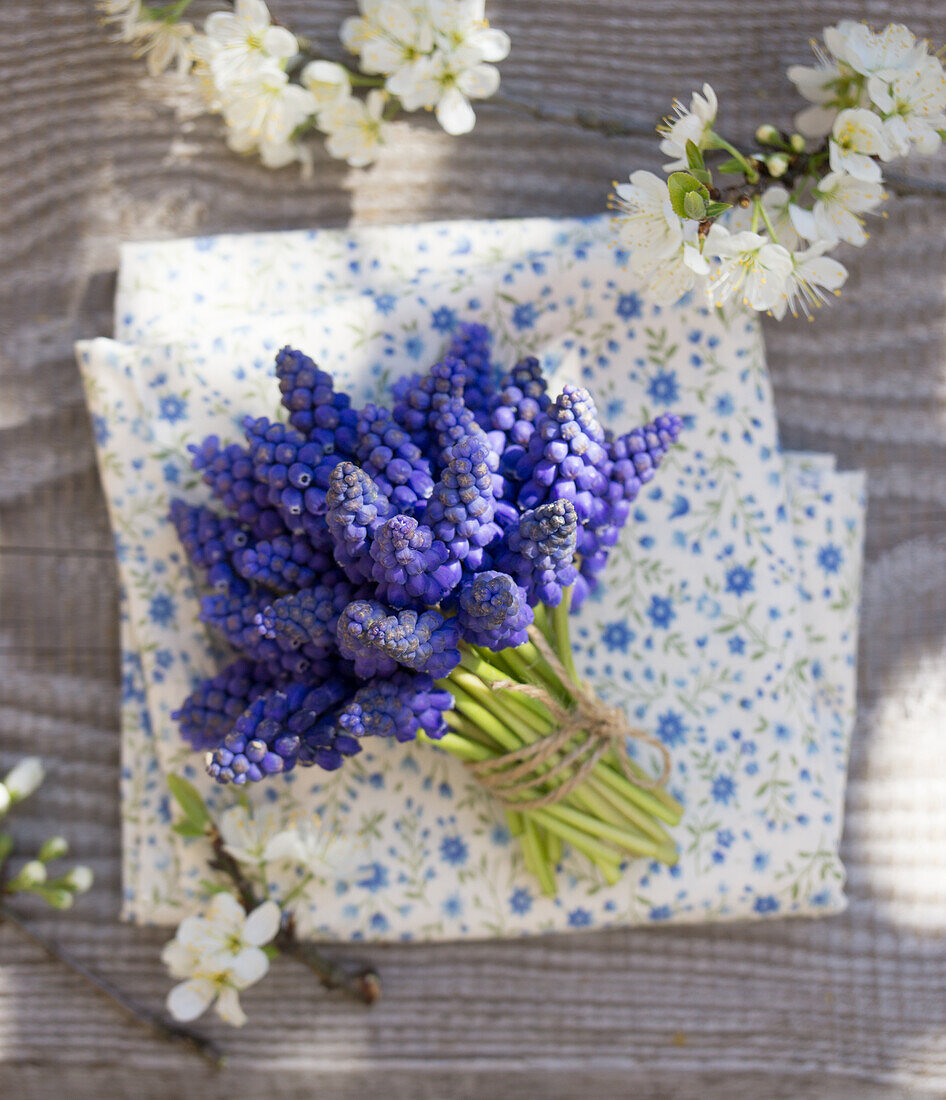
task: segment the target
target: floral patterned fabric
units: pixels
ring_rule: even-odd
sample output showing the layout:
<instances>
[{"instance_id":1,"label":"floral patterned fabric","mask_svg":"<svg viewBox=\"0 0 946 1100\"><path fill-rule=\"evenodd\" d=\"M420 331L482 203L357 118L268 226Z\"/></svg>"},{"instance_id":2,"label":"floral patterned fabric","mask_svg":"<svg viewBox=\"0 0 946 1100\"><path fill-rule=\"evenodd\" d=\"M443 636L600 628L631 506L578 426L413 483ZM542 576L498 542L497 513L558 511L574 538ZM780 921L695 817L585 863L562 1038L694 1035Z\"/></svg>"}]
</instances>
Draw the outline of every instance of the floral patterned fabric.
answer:
<instances>
[{"instance_id":1,"label":"floral patterned fabric","mask_svg":"<svg viewBox=\"0 0 946 1100\"><path fill-rule=\"evenodd\" d=\"M313 935L343 939L452 939L631 924L832 912L844 907L843 870L838 855L847 753L852 723L864 494L861 474L836 472L829 457L781 455L759 328L741 312L727 319L685 300L670 309L653 305L628 274L605 219L466 223L224 237L126 246L120 275L115 340L83 341L77 349L93 419L121 570L124 662L123 770L125 917L138 921L176 922L190 904L203 871L202 843L173 835L164 777L170 770L187 774L220 810L237 795L208 781L169 716L193 684L221 661L220 646L198 621L195 581L165 515L172 495L206 501L209 492L188 466L186 445L211 432L234 439L242 414L273 415L279 405L272 356L285 343L297 345L335 374L357 403L381 395L392 378L435 361L459 320L481 320L494 328L500 362L535 353L558 383L574 378L592 388L606 424L624 430L667 408L687 418L683 441L639 500L596 599L588 600L573 624L579 670L668 746L674 761L671 790L685 805L678 866L632 864L619 885L607 886L583 861L566 855L557 899L540 896L509 837L501 811L456 761L431 748L370 743L337 774L304 769L253 787L248 797L277 820L321 815L326 829L346 838L295 904L301 928Z\"/></svg>"}]
</instances>

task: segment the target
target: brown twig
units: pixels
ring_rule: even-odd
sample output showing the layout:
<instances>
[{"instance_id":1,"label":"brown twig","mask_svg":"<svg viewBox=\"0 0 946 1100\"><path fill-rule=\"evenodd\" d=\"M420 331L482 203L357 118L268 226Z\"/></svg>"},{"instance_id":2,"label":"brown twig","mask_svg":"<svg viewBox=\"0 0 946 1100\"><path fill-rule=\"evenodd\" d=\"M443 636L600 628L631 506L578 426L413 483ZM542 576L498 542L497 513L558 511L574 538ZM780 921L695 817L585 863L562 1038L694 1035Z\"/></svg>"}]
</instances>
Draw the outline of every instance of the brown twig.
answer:
<instances>
[{"instance_id":1,"label":"brown twig","mask_svg":"<svg viewBox=\"0 0 946 1100\"><path fill-rule=\"evenodd\" d=\"M294 923L291 918L282 925L273 942L279 951L304 964L316 974L325 988L341 990L368 1005L376 1003L381 995L380 977L374 969L369 967L353 972L343 965L326 957L312 944L299 940L295 933ZM227 876L235 885L241 902L248 913L261 902L252 884L245 876L238 862L227 852L221 835L214 825L210 825L207 834L214 853L209 865Z\"/></svg>"},{"instance_id":2,"label":"brown twig","mask_svg":"<svg viewBox=\"0 0 946 1100\"><path fill-rule=\"evenodd\" d=\"M185 1026L169 1022L160 1015L136 1003L114 984L92 971L65 952L57 945L35 931L19 916L0 901L0 921L5 921L17 929L24 937L43 950L47 956L76 973L140 1024L149 1028L164 1040L181 1044L189 1048L217 1068L221 1068L224 1061L223 1053L211 1040Z\"/></svg>"}]
</instances>

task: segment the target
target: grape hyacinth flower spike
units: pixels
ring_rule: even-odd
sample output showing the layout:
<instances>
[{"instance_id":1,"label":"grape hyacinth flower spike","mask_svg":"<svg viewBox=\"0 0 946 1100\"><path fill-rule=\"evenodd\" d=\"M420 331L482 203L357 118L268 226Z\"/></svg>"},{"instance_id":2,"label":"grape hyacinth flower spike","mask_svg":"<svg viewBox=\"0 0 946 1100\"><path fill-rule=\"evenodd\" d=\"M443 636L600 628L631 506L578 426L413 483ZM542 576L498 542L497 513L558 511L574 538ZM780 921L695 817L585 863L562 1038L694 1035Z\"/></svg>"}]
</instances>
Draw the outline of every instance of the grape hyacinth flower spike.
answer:
<instances>
[{"instance_id":1,"label":"grape hyacinth flower spike","mask_svg":"<svg viewBox=\"0 0 946 1100\"><path fill-rule=\"evenodd\" d=\"M465 640L496 651L522 645L528 640L528 628L535 619L527 598L527 593L508 574L495 571L485 571L474 575L460 589L457 620Z\"/></svg>"},{"instance_id":2,"label":"grape hyacinth flower spike","mask_svg":"<svg viewBox=\"0 0 946 1100\"><path fill-rule=\"evenodd\" d=\"M359 582L371 579L371 560L368 550L375 531L391 512L390 503L370 477L359 467L350 462L342 462L332 471L327 498L326 523L334 541L335 558L352 581Z\"/></svg>"}]
</instances>

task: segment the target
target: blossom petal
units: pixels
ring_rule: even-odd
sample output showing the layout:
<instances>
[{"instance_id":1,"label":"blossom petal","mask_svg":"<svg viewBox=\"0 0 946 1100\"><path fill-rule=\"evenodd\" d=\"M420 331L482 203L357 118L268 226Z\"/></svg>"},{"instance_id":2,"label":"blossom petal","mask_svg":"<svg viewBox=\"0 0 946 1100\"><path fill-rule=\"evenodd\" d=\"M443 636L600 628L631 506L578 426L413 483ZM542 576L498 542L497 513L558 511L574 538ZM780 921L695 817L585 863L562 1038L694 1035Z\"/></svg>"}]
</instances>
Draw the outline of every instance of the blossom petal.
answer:
<instances>
[{"instance_id":1,"label":"blossom petal","mask_svg":"<svg viewBox=\"0 0 946 1100\"><path fill-rule=\"evenodd\" d=\"M493 28L485 28L469 36L468 41L479 53L483 60L487 62L498 62L503 60L508 56L511 46L511 40L506 32Z\"/></svg>"},{"instance_id":2,"label":"blossom petal","mask_svg":"<svg viewBox=\"0 0 946 1100\"><path fill-rule=\"evenodd\" d=\"M454 87L447 90L438 103L436 110L436 116L439 123L448 134L455 136L470 132L475 124L475 114L468 100L459 89Z\"/></svg>"},{"instance_id":3,"label":"blossom petal","mask_svg":"<svg viewBox=\"0 0 946 1100\"><path fill-rule=\"evenodd\" d=\"M208 905L206 912L206 917L211 923L235 926L241 926L245 917L245 912L239 902L229 893L223 891L215 894Z\"/></svg>"},{"instance_id":4,"label":"blossom petal","mask_svg":"<svg viewBox=\"0 0 946 1100\"><path fill-rule=\"evenodd\" d=\"M269 958L259 947L251 946L243 949L234 957L230 961L227 972L234 985L241 989L253 984L265 976L269 967Z\"/></svg>"},{"instance_id":5,"label":"blossom petal","mask_svg":"<svg viewBox=\"0 0 946 1100\"><path fill-rule=\"evenodd\" d=\"M217 986L207 978L193 978L172 988L166 997L166 1006L169 1013L176 1019L183 1022L194 1020L206 1010L214 999Z\"/></svg>"},{"instance_id":6,"label":"blossom petal","mask_svg":"<svg viewBox=\"0 0 946 1100\"><path fill-rule=\"evenodd\" d=\"M281 918L281 912L279 907L273 900L267 900L255 908L247 917L244 925L243 938L246 943L255 946L260 946L269 942L274 938L278 931Z\"/></svg>"},{"instance_id":7,"label":"blossom petal","mask_svg":"<svg viewBox=\"0 0 946 1100\"><path fill-rule=\"evenodd\" d=\"M190 976L194 973L197 956L195 952L187 947L178 940L174 939L165 945L161 954L162 961L168 969L173 978L185 978Z\"/></svg>"},{"instance_id":8,"label":"blossom petal","mask_svg":"<svg viewBox=\"0 0 946 1100\"><path fill-rule=\"evenodd\" d=\"M247 1017L240 1004L239 997L237 990L231 987L224 987L219 994L216 1005L216 1012L224 1022L234 1027L243 1027L247 1021Z\"/></svg>"},{"instance_id":9,"label":"blossom petal","mask_svg":"<svg viewBox=\"0 0 946 1100\"><path fill-rule=\"evenodd\" d=\"M500 74L496 68L487 64L479 64L459 74L457 78L457 85L462 93L471 98L484 99L496 93L500 83Z\"/></svg>"},{"instance_id":10,"label":"blossom petal","mask_svg":"<svg viewBox=\"0 0 946 1100\"><path fill-rule=\"evenodd\" d=\"M268 29L263 36L263 48L271 57L279 59L287 59L293 57L298 51L298 43L296 38L290 31L283 27L275 26Z\"/></svg>"}]
</instances>

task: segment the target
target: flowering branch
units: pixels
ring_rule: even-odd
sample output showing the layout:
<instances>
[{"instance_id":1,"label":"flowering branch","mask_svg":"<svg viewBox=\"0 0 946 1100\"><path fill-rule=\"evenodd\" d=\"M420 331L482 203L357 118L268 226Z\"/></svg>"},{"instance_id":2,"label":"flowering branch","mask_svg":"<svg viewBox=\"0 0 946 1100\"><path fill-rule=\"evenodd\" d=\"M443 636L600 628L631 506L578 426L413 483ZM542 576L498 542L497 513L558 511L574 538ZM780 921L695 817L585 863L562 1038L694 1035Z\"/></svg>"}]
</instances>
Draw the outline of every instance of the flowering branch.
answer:
<instances>
[{"instance_id":1,"label":"flowering branch","mask_svg":"<svg viewBox=\"0 0 946 1100\"><path fill-rule=\"evenodd\" d=\"M847 21L824 30L824 47L816 46L817 67L792 66L787 74L812 105L797 116L793 132L766 123L756 131L754 148L744 152L716 131L717 97L708 83L659 127L661 152L670 157L666 182L651 172L635 171L627 184L615 185L616 228L629 251L629 267L648 284L658 301L671 302L689 291L702 290L718 308L733 300L781 319L787 311L808 316L847 281L846 268L827 254L843 242L860 247L868 240L862 215L874 212L886 197L880 165L912 152L934 153L946 134L946 73L940 60L904 26L892 24L877 34L861 23Z\"/></svg>"},{"instance_id":2,"label":"flowering branch","mask_svg":"<svg viewBox=\"0 0 946 1100\"><path fill-rule=\"evenodd\" d=\"M39 934L7 906L0 901L0 920L8 923L17 929L22 935L44 951L47 956L71 970L93 986L132 1018L153 1031L162 1039L182 1044L192 1049L216 1068L222 1067L224 1059L222 1053L213 1041L185 1026L169 1022L131 999L119 988L65 952L57 945Z\"/></svg>"},{"instance_id":3,"label":"flowering branch","mask_svg":"<svg viewBox=\"0 0 946 1100\"><path fill-rule=\"evenodd\" d=\"M387 139L390 122L403 111L432 110L447 134L469 133L476 121L471 102L490 97L499 87L499 73L493 64L506 58L510 47L508 35L490 28L484 17L485 0L432 0L420 5L404 0L361 4L362 16L347 19L340 30L341 43L359 60L359 73L327 57L320 48L273 20L263 0L235 0L232 11L216 11L206 19L203 34L181 19L191 0L182 0L157 9L135 0L97 0L106 20L118 24L122 40L136 43L153 76L175 65L181 75L191 74L206 110L223 115L230 147L239 153L256 153L267 167L276 168L295 162L308 166L311 154L301 138L316 129L324 135L329 153L356 168L372 164ZM354 89L368 89L364 99L354 94Z\"/></svg>"},{"instance_id":4,"label":"flowering branch","mask_svg":"<svg viewBox=\"0 0 946 1100\"><path fill-rule=\"evenodd\" d=\"M302 890L301 882L284 894L280 905L270 898L268 865L288 861L306 868L303 884L313 877L311 867L314 857L313 830L286 829L264 839L263 832L245 804L234 805L222 815L219 826L213 821L199 792L183 778L171 774L167 784L184 817L172 827L181 836L206 838L213 852L208 866L228 878L236 896L212 884L206 884L212 896L203 911L182 921L173 940L166 945L162 956L173 977L185 979L170 991L167 1002L170 1013L181 1021L195 1018L215 1001L220 1018L236 1027L247 1022L239 1002L239 993L266 975L271 953L283 953L307 965L327 988L341 990L369 1005L380 998L380 978L371 968L352 973L297 938L294 918L289 906Z\"/></svg>"},{"instance_id":5,"label":"flowering branch","mask_svg":"<svg viewBox=\"0 0 946 1100\"><path fill-rule=\"evenodd\" d=\"M66 855L69 846L63 837L49 837L39 848L35 857L24 864L15 875L8 874L8 861L14 850L14 842L10 833L0 833L0 919L18 930L20 934L42 949L47 955L83 978L129 1015L164 1039L184 1043L216 1066L222 1065L221 1055L212 1042L187 1028L169 1023L156 1014L132 1001L122 990L92 971L34 930L3 899L22 893L30 893L41 898L54 909L70 908L76 896L89 890L92 884L92 871L87 867L80 865L53 879L48 877L47 864ZM20 760L0 784L0 818L4 817L12 807L29 797L43 783L44 771L41 761L34 756Z\"/></svg>"},{"instance_id":6,"label":"flowering branch","mask_svg":"<svg viewBox=\"0 0 946 1100\"><path fill-rule=\"evenodd\" d=\"M295 935L294 922L290 916L282 925L272 942L280 952L296 959L313 970L327 989L339 989L370 1005L376 1003L381 994L380 978L372 968L365 968L355 973L325 957L312 945L299 940ZM224 839L216 826L211 824L207 827L206 835L214 854L209 866L227 876L235 886L241 903L248 912L261 904L253 885L244 874L240 865L227 851Z\"/></svg>"}]
</instances>

